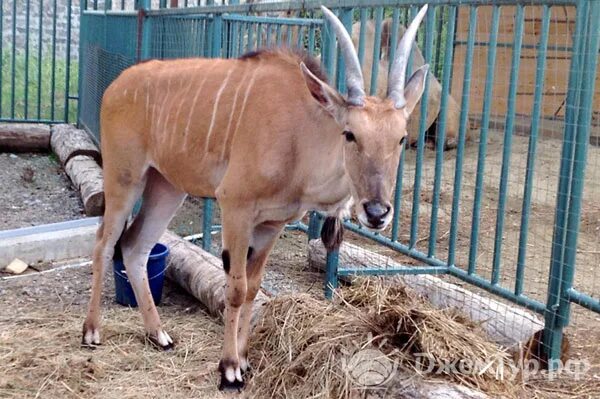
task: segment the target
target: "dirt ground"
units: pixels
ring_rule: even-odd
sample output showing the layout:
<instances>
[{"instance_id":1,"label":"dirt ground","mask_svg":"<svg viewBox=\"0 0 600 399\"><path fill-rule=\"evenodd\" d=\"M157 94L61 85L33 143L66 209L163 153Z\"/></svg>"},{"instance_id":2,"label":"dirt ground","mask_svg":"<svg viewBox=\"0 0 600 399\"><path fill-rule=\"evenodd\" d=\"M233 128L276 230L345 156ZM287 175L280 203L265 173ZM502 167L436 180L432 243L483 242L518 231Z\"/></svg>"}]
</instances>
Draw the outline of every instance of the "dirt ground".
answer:
<instances>
[{"instance_id":1,"label":"dirt ground","mask_svg":"<svg viewBox=\"0 0 600 399\"><path fill-rule=\"evenodd\" d=\"M90 267L80 267L40 275L0 282L0 398L89 398L93 397L114 398L154 397L185 398L193 397L208 398L222 397L216 389L218 378L217 366L221 345L222 326L209 316L197 301L167 282L163 292L163 300L159 308L165 327L179 346L177 351L166 353L158 351L144 340L142 322L138 310L118 305L114 300L113 276L107 273L103 301L103 346L95 351L79 347L82 321L85 316L91 273ZM188 373L192 371L190 379L181 377L183 368Z\"/></svg>"},{"instance_id":2,"label":"dirt ground","mask_svg":"<svg viewBox=\"0 0 600 399\"><path fill-rule=\"evenodd\" d=\"M20 336L4 329L7 322L17 320L23 331L43 325L50 319L62 319L61 323L72 323L74 334L61 338L69 344L67 353L44 346L39 347L50 351L43 361L57 362L57 374L72 366L71 361L88 362L88 354L78 348L78 333L89 289L89 268L61 272L54 277L45 277L37 282L0 281L0 308L9 310L0 315L0 362L10 358L10 347ZM199 305L172 287L167 289L161 313L166 322L178 328L170 328L179 340L194 342L199 349L186 345L186 360L176 355L171 363L172 373L166 385L174 389L175 397L191 394L207 398L216 383L215 369L220 345L220 326L205 314ZM141 359L130 358L134 365L116 364L111 375L100 378L115 381L108 386L86 376L81 382L66 379L67 387L53 379L35 375L35 367L12 362L11 372L0 383L0 397L16 387L27 387L24 396L35 395L37 391L67 395L73 389L74 395L101 393L110 397L119 396L118 386L131 382L136 370L157 371L151 362L155 353L140 340L141 329L119 332L123 321L139 317L136 312L114 305L110 289L106 294L108 346L129 356L133 350L143 350ZM18 155L19 159L0 153L0 182L9 181L16 191L28 188L19 197L48 204L43 214L29 208L10 209L12 197L0 197L0 207L9 209L9 219L0 224L2 229L70 219L81 216L81 207L55 162L46 155ZM545 139L538 144L527 245L524 293L545 303L553 228L561 144L559 140ZM600 201L600 148L591 146L588 157L574 287L596 298L600 294ZM272 293L307 292L319 296L323 289L323 274L308 269L306 259L306 236L298 232L288 231L280 238L269 261L263 287ZM512 150L500 261L499 284L512 290L517 260L528 137L515 136ZM492 272L502 155L502 134L491 131L487 148L476 260L477 272L488 279ZM465 148L457 244L456 265L467 268L473 224L473 204L479 143L475 139ZM600 367L600 316L573 304L571 324L567 331L570 342L570 358L588 358L596 367ZM450 150L444 156L436 246L436 256L444 261L447 257L456 153ZM433 151L425 150L418 223L417 248L426 252L429 239L435 160ZM407 151L403 183L399 241L408 243L412 209L415 151ZM200 199L189 198L172 222L170 228L183 236L200 233L202 208ZM39 181L49 186L35 190L37 179L31 184L18 182L7 171L30 166L36 175L51 174ZM348 240L358 242L366 248L392 256L403 263L416 265L420 263L348 233ZM177 367L199 367L198 380L177 382ZM140 392L161 393L159 386L143 386ZM213 238L213 253L219 253L220 237L217 233ZM479 289L451 279L456 283L483 294ZM99 351L92 361L105 361ZM212 337L212 344L205 343L201 335ZM31 378L37 384L18 384ZM64 196L74 203L66 207ZM176 322L185 318L184 329ZM62 204L52 209L52 203ZM62 202L51 195L61 196ZM188 349L195 355L188 357Z\"/></svg>"},{"instance_id":3,"label":"dirt ground","mask_svg":"<svg viewBox=\"0 0 600 399\"><path fill-rule=\"evenodd\" d=\"M83 207L78 195L72 188L69 181L55 157L44 154L16 154L0 153L0 230L5 230L64 221L84 217Z\"/></svg>"}]
</instances>

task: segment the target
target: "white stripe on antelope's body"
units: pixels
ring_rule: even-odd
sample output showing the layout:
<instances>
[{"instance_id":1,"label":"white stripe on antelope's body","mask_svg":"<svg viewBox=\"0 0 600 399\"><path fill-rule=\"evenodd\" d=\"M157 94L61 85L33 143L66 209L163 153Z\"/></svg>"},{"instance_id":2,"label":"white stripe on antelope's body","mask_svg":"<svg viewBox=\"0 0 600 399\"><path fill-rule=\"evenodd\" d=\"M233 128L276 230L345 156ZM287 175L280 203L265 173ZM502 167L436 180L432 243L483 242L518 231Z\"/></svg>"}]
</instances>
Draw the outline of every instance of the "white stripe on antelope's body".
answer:
<instances>
[{"instance_id":1,"label":"white stripe on antelope's body","mask_svg":"<svg viewBox=\"0 0 600 399\"><path fill-rule=\"evenodd\" d=\"M331 250L339 245L342 239L340 218L352 202L359 221L368 229L382 230L390 223L393 213L391 203L397 167L406 130L407 118L421 97L428 66L418 69L408 81L405 76L406 61L418 27L426 12L424 6L398 45L398 56L391 67L387 99L365 96L363 77L351 39L340 21L325 7L322 11L333 27L345 60L348 96L344 97L329 85L315 61L307 56L287 50L258 51L236 59L195 59L147 62L128 69L112 83L104 95L101 112L101 138L104 166L106 205L103 227L99 231L93 261L94 281L88 314L84 326L83 343L90 346L99 343L101 276L113 254L115 245L121 247L126 268L140 267L140 259L146 259L152 243L157 241L186 194L216 198L221 208L224 270L227 274L226 307L223 352L220 364L222 389L240 389L243 385L242 373L247 366L247 340L252 302L259 288L266 259L285 224L300 218L309 210L323 210L329 214L322 235L323 241ZM147 283L136 285L136 298L145 305L141 307L146 333L159 347L170 348L173 342L162 328L156 309L149 299ZM124 230L123 224L142 191L148 199L131 227ZM126 90L145 101L133 101L122 93Z\"/></svg>"}]
</instances>

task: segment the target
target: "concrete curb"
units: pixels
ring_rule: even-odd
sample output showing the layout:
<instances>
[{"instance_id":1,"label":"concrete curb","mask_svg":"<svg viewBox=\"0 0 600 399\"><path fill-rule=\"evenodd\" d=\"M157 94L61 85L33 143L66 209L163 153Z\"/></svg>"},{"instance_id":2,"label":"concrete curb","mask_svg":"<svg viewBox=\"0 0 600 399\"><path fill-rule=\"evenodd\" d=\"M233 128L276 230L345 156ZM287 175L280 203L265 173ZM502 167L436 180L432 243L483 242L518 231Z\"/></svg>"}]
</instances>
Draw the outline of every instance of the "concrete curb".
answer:
<instances>
[{"instance_id":1,"label":"concrete curb","mask_svg":"<svg viewBox=\"0 0 600 399\"><path fill-rule=\"evenodd\" d=\"M0 232L0 270L9 264L13 259L18 258L31 265L38 263L91 256L95 241L95 237L101 218L97 217L65 222L4 231Z\"/></svg>"}]
</instances>

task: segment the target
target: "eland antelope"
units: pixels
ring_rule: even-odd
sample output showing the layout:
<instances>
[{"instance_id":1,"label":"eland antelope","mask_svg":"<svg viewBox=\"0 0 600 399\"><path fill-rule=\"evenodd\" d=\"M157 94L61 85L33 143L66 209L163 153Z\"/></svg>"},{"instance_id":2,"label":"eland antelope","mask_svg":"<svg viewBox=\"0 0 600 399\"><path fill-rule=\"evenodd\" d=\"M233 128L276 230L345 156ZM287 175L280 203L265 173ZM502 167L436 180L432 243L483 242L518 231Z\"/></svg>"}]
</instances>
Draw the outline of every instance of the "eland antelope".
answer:
<instances>
[{"instance_id":1,"label":"eland antelope","mask_svg":"<svg viewBox=\"0 0 600 399\"><path fill-rule=\"evenodd\" d=\"M100 344L100 305L103 275L118 247L134 290L148 338L160 347L169 350L174 342L163 329L151 296L145 268L149 253L188 194L216 198L221 209L222 225L222 260L227 279L223 351L219 365L222 389L241 389L244 384L242 374L248 367L247 355L252 303L259 289L267 257L286 223L300 219L310 210L320 210L328 215L322 234L324 242L329 249L339 246L341 238L341 217L349 213L352 205L361 224L369 229L383 230L393 218L392 199L402 143L407 135L407 121L423 92L429 65L421 66L406 82L408 55L418 28L427 10L424 5L401 39L388 79L388 94L385 99L366 96L360 64L350 36L335 15L323 6L323 13L332 26L345 61L348 96L343 96L328 84L318 65L310 57L283 50L260 51L234 59L188 59L146 62L127 69L106 90L101 105L101 143L103 158L106 208L103 221L98 231L93 257L92 291L82 339L84 345ZM144 199L142 209L128 228L124 227L135 203L142 194Z\"/></svg>"}]
</instances>

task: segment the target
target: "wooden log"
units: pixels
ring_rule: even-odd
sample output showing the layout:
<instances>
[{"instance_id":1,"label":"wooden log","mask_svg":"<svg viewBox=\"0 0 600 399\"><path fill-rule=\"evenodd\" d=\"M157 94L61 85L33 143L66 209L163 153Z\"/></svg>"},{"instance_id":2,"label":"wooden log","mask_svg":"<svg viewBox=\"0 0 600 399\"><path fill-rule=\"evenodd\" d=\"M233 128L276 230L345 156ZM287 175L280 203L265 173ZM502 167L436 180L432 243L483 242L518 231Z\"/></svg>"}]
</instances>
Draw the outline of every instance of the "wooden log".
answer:
<instances>
[{"instance_id":1,"label":"wooden log","mask_svg":"<svg viewBox=\"0 0 600 399\"><path fill-rule=\"evenodd\" d=\"M85 211L87 216L99 216L103 215L105 202L103 188L103 177L102 170L95 160L88 156L78 155L70 159L65 166L65 171L79 192L83 202Z\"/></svg>"},{"instance_id":2,"label":"wooden log","mask_svg":"<svg viewBox=\"0 0 600 399\"><path fill-rule=\"evenodd\" d=\"M76 128L75 126L68 124L53 125L50 144L53 151L57 156L64 167L73 157L80 155L85 155L91 157L101 166L101 155L99 150L88 134L84 131Z\"/></svg>"},{"instance_id":3,"label":"wooden log","mask_svg":"<svg viewBox=\"0 0 600 399\"><path fill-rule=\"evenodd\" d=\"M45 152L50 150L51 132L49 126L38 124L10 124L0 124L0 152Z\"/></svg>"},{"instance_id":4,"label":"wooden log","mask_svg":"<svg viewBox=\"0 0 600 399\"><path fill-rule=\"evenodd\" d=\"M544 329L544 323L535 315L518 307L500 302L491 298L487 298L431 275L394 275L389 281L406 285L427 299L438 309L454 308L460 311L474 322L480 324L494 342L514 352L518 351L534 339L535 334ZM373 252L353 244L343 243L340 249L340 259L339 264L345 267L361 268L365 267L394 268L401 268L405 267L388 257ZM311 240L309 244L309 265L321 270L325 270L326 251L320 240ZM350 277L344 275L347 281L351 281Z\"/></svg>"},{"instance_id":5,"label":"wooden log","mask_svg":"<svg viewBox=\"0 0 600 399\"><path fill-rule=\"evenodd\" d=\"M175 282L206 306L210 313L215 317L222 318L225 305L225 296L226 276L224 272L221 259L203 250L199 247L183 239L168 230L161 238L161 242L167 245L170 251L166 274L167 278ZM266 303L269 298L260 290L254 302L254 319L259 316L262 305Z\"/></svg>"}]
</instances>

